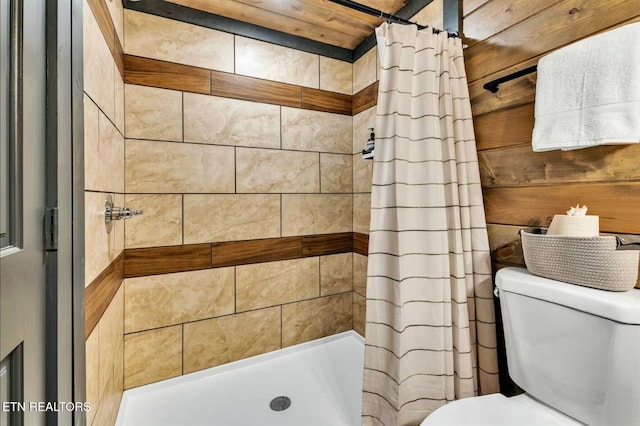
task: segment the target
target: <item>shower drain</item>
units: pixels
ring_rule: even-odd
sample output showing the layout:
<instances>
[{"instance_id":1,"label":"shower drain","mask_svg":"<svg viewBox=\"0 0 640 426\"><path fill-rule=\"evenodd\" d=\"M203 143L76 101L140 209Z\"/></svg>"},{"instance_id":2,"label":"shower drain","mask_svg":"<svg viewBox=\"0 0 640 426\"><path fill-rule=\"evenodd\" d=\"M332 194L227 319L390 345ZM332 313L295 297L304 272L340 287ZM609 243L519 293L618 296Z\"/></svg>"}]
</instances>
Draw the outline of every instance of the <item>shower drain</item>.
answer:
<instances>
[{"instance_id":1,"label":"shower drain","mask_svg":"<svg viewBox=\"0 0 640 426\"><path fill-rule=\"evenodd\" d=\"M289 397L285 396L278 396L271 400L270 404L270 408L274 411L283 411L289 408L291 404L291 400Z\"/></svg>"}]
</instances>

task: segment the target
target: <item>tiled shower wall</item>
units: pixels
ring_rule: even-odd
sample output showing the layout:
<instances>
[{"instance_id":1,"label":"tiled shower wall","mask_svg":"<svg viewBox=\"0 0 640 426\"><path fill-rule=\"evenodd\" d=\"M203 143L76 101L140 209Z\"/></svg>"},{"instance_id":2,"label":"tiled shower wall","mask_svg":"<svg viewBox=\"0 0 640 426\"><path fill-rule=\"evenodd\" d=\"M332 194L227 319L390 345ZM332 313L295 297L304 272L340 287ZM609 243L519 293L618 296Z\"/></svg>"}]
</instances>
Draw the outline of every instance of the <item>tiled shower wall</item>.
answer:
<instances>
[{"instance_id":1,"label":"tiled shower wall","mask_svg":"<svg viewBox=\"0 0 640 426\"><path fill-rule=\"evenodd\" d=\"M129 249L351 232L353 227L352 116L129 84L125 85L125 205L144 210L144 215L126 222L125 247ZM172 377L321 337L352 328L352 252L330 255L126 279L124 287L124 388L128 388ZM126 54L347 94L352 94L351 64L200 27L127 10L124 16Z\"/></svg>"},{"instance_id":2,"label":"tiled shower wall","mask_svg":"<svg viewBox=\"0 0 640 426\"><path fill-rule=\"evenodd\" d=\"M127 54L222 72L348 95L355 94L377 80L374 49L353 65L343 62L174 21L121 9L119 0L88 0L84 8L87 331L87 398L92 407L87 424L113 424L123 387L132 387L212 366L353 328L363 334L366 257L351 252L127 279L122 287L123 247L133 250L272 238L284 240L319 234L367 233L371 164L358 155L375 120L373 108L352 116L276 105L269 101L253 102L123 83L122 42ZM143 209L145 214L126 223L117 222L110 235L104 230L104 200L111 193L116 204Z\"/></svg>"},{"instance_id":3,"label":"tiled shower wall","mask_svg":"<svg viewBox=\"0 0 640 426\"><path fill-rule=\"evenodd\" d=\"M116 223L111 234L106 232L104 221L105 198L110 193L116 204L121 206L124 201L124 91L123 78L112 53L116 38L122 40L122 3L117 0L83 2L84 114L85 174L85 284L87 288L116 263L124 248L124 227L122 223ZM115 297L105 302L105 308L96 319L97 323L93 329L87 329L86 350L86 396L91 408L87 414L87 425L113 425L123 391L123 311L124 305L122 279L113 281Z\"/></svg>"}]
</instances>

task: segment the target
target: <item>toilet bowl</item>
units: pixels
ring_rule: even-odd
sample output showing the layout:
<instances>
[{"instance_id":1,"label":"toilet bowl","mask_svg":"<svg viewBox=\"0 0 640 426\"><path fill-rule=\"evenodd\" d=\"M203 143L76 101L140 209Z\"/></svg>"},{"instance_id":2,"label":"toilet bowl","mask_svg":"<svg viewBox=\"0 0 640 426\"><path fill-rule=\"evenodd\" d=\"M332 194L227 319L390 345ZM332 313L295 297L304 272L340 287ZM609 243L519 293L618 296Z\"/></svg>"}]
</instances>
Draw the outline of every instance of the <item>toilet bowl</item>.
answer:
<instances>
[{"instance_id":1,"label":"toilet bowl","mask_svg":"<svg viewBox=\"0 0 640 426\"><path fill-rule=\"evenodd\" d=\"M422 422L420 426L585 426L579 422L524 394L508 398L501 394L493 394L477 397L467 398L450 403L438 409Z\"/></svg>"},{"instance_id":2,"label":"toilet bowl","mask_svg":"<svg viewBox=\"0 0 640 426\"><path fill-rule=\"evenodd\" d=\"M579 425L602 426L640 426L640 370L637 366L637 355L640 351L640 289L617 293L568 284L532 275L522 268L503 268L496 275L504 327L506 351L510 377L527 393L509 398L499 394L468 398L452 402L436 410L422 422L420 426L542 426Z\"/></svg>"}]
</instances>

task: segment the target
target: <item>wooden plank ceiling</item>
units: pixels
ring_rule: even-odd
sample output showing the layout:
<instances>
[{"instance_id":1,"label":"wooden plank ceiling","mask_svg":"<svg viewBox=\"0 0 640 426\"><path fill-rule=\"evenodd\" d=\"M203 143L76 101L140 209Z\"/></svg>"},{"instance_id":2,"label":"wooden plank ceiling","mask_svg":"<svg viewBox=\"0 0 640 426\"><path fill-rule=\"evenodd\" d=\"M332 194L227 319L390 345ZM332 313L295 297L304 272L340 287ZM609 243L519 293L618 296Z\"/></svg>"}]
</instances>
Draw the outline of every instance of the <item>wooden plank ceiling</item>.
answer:
<instances>
[{"instance_id":1,"label":"wooden plank ceiling","mask_svg":"<svg viewBox=\"0 0 640 426\"><path fill-rule=\"evenodd\" d=\"M374 31L383 21L377 18L325 0L167 0L168 2L260 26L324 43L352 50ZM359 3L388 13L394 14L409 2L406 0L358 0Z\"/></svg>"}]
</instances>

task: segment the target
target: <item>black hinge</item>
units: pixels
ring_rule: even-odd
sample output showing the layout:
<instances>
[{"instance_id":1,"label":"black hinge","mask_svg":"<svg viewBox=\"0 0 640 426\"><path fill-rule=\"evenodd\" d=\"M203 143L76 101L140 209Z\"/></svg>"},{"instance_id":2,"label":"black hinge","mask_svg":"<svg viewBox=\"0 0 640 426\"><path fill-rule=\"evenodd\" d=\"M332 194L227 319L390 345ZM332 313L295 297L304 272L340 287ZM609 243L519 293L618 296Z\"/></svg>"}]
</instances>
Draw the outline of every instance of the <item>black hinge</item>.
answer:
<instances>
[{"instance_id":1,"label":"black hinge","mask_svg":"<svg viewBox=\"0 0 640 426\"><path fill-rule=\"evenodd\" d=\"M50 208L46 208L45 212L44 225L44 245L45 251L58 251L58 207L52 207Z\"/></svg>"}]
</instances>

